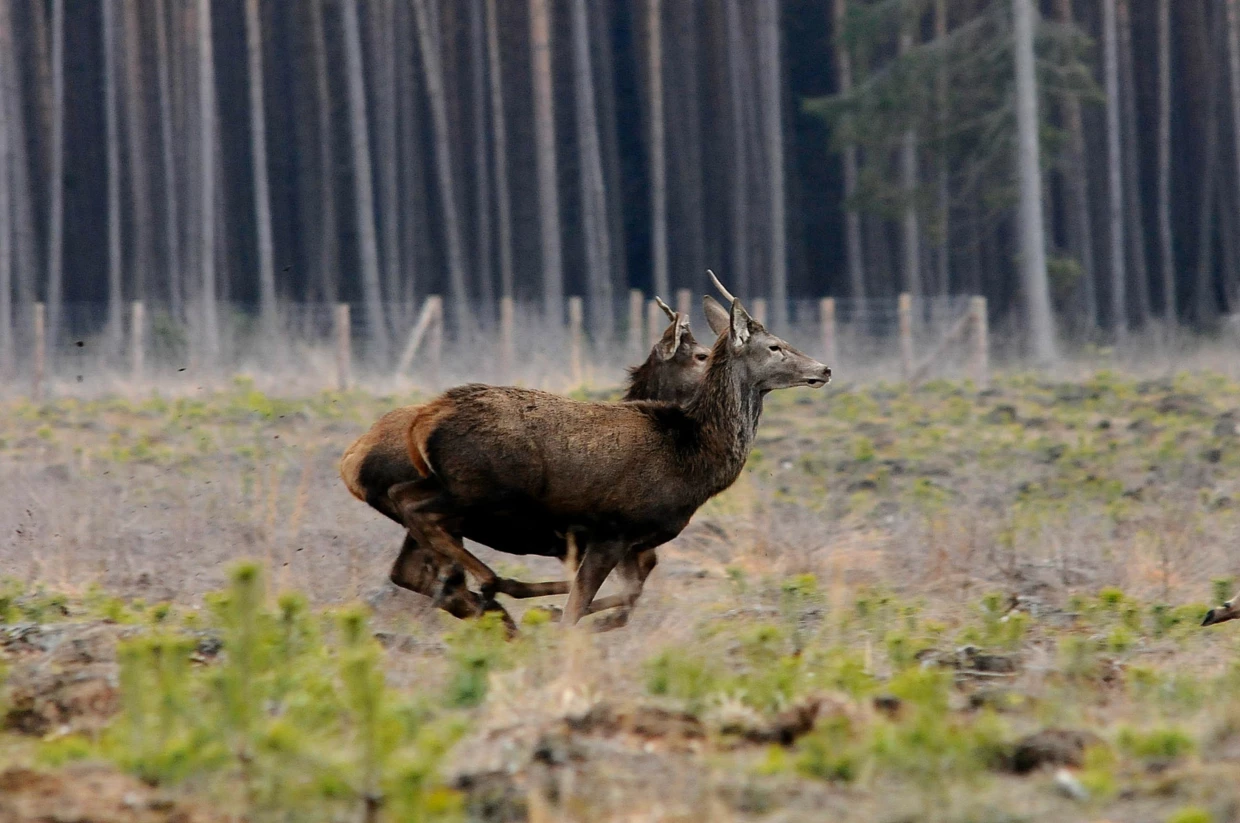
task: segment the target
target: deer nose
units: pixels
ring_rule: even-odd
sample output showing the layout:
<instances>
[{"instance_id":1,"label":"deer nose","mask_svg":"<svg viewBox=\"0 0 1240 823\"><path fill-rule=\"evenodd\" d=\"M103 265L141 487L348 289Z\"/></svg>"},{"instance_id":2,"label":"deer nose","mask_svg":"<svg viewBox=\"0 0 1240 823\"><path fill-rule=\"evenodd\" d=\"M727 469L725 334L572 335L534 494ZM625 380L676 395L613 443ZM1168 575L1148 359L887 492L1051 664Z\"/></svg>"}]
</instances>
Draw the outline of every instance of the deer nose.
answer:
<instances>
[{"instance_id":1,"label":"deer nose","mask_svg":"<svg viewBox=\"0 0 1240 823\"><path fill-rule=\"evenodd\" d=\"M823 366L823 372L824 378L829 382L831 378L832 374L832 369L828 366Z\"/></svg>"}]
</instances>

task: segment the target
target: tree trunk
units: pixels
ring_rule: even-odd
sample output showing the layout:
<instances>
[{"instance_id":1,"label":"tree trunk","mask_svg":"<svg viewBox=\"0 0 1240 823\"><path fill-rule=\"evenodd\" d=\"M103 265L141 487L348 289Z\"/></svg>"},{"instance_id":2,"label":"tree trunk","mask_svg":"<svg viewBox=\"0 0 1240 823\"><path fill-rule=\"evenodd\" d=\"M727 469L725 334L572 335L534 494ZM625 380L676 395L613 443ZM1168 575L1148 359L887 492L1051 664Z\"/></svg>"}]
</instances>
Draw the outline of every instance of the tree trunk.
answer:
<instances>
[{"instance_id":1,"label":"tree trunk","mask_svg":"<svg viewBox=\"0 0 1240 823\"><path fill-rule=\"evenodd\" d=\"M52 103L51 50L45 2L32 3L29 14L33 30L35 83L37 121L36 135L50 135L53 127L52 120ZM50 149L45 140L39 139L35 149L38 155L32 167L36 178L49 172L51 164ZM45 207L49 204L36 203L36 207Z\"/></svg>"},{"instance_id":2,"label":"tree trunk","mask_svg":"<svg viewBox=\"0 0 1240 823\"><path fill-rule=\"evenodd\" d=\"M901 187L905 201L902 225L903 265L905 278L904 289L916 298L923 294L920 270L921 259L919 219L915 200L919 177L917 150L917 135L915 130L910 128L903 133L900 155ZM899 36L899 51L902 56L913 47L913 34L904 29Z\"/></svg>"},{"instance_id":3,"label":"tree trunk","mask_svg":"<svg viewBox=\"0 0 1240 823\"><path fill-rule=\"evenodd\" d=\"M62 314L63 294L64 159L64 0L52 0L50 73L51 77L51 123L48 189L49 193L47 304L47 337L54 343L58 338Z\"/></svg>"},{"instance_id":4,"label":"tree trunk","mask_svg":"<svg viewBox=\"0 0 1240 823\"><path fill-rule=\"evenodd\" d=\"M1068 136L1065 182L1069 203L1069 233L1082 268L1081 307L1087 329L1097 329L1098 321L1097 280L1093 242L1092 217L1089 200L1089 180L1080 100L1076 94L1067 94L1063 101L1063 113ZM1056 0L1060 22L1073 27L1072 0Z\"/></svg>"},{"instance_id":5,"label":"tree trunk","mask_svg":"<svg viewBox=\"0 0 1240 823\"><path fill-rule=\"evenodd\" d=\"M487 58L485 0L471 0L470 31L473 126L474 169L476 226L475 257L475 278L482 301L482 313L489 325L494 319L493 242L487 113L488 105Z\"/></svg>"},{"instance_id":6,"label":"tree trunk","mask_svg":"<svg viewBox=\"0 0 1240 823\"><path fill-rule=\"evenodd\" d=\"M662 0L647 0L648 68L650 86L651 128L650 161L651 165L653 288L656 295L667 295L670 289L667 232L666 145L665 138L664 93L661 13Z\"/></svg>"},{"instance_id":7,"label":"tree trunk","mask_svg":"<svg viewBox=\"0 0 1240 823\"><path fill-rule=\"evenodd\" d=\"M937 206L938 210L940 240L937 256L938 270L936 287L933 291L943 295L950 294L951 248L950 158L946 151L938 154ZM936 93L940 133L946 133L949 105L948 77L946 67L942 66L937 70L936 83ZM934 23L936 41L945 47L948 30L948 12L946 0L935 0Z\"/></svg>"},{"instance_id":8,"label":"tree trunk","mask_svg":"<svg viewBox=\"0 0 1240 823\"><path fill-rule=\"evenodd\" d=\"M1123 153L1125 185L1125 201L1128 225L1129 254L1132 263L1138 318L1142 325L1147 324L1151 316L1150 297L1150 282L1146 252L1143 207L1141 199L1140 154L1136 88L1133 68L1132 35L1129 0L1118 0L1117 9L1119 36L1119 51L1122 75L1121 80L1124 141L1128 149Z\"/></svg>"},{"instance_id":9,"label":"tree trunk","mask_svg":"<svg viewBox=\"0 0 1240 823\"><path fill-rule=\"evenodd\" d=\"M1209 56L1205 63L1207 90L1207 104L1204 154L1202 165L1201 197L1198 221L1198 244L1196 282L1194 289L1195 315L1198 323L1207 324L1217 318L1218 306L1213 284L1214 268L1213 252L1214 238L1213 216L1216 212L1218 157L1220 78L1218 44L1213 40L1215 25L1208 25L1203 33L1207 41L1202 44ZM1211 23L1217 22L1218 15L1214 13Z\"/></svg>"},{"instance_id":10,"label":"tree trunk","mask_svg":"<svg viewBox=\"0 0 1240 823\"><path fill-rule=\"evenodd\" d=\"M376 365L387 368L390 353L389 338L382 301L374 209L374 202L366 100L357 6L357 0L343 0L342 9L348 91L347 95L351 128L351 142L362 275L362 287L368 331L374 346Z\"/></svg>"},{"instance_id":11,"label":"tree trunk","mask_svg":"<svg viewBox=\"0 0 1240 823\"><path fill-rule=\"evenodd\" d=\"M623 192L623 177L618 141L615 84L614 50L612 46L609 12L612 4L606 0L587 3L587 10L591 17L594 49L598 57L593 61L597 68L596 83L604 92L598 95L605 188L612 193L607 202L607 219L612 254L609 262L611 282L623 291L628 284L626 255Z\"/></svg>"},{"instance_id":12,"label":"tree trunk","mask_svg":"<svg viewBox=\"0 0 1240 823\"><path fill-rule=\"evenodd\" d=\"M12 47L0 52L0 59L6 60L5 70L9 87L5 100L6 110L0 114L6 114L10 120L10 173L13 215L12 240L15 256L15 270L19 310L34 300L38 265L34 219L27 123L20 67L17 57L17 47L15 42ZM11 27L13 20L11 0L0 0L6 20L2 24Z\"/></svg>"},{"instance_id":13,"label":"tree trunk","mask_svg":"<svg viewBox=\"0 0 1240 823\"><path fill-rule=\"evenodd\" d=\"M9 130L10 122L5 112L10 91L10 85L8 61L0 59L0 116L0 141L0 377L9 378L12 373L15 359L13 325L12 287L13 271L13 245L10 160L11 156L9 148L12 137ZM0 51L10 51L13 47L12 32L9 22L9 10L6 0L0 0Z\"/></svg>"},{"instance_id":14,"label":"tree trunk","mask_svg":"<svg viewBox=\"0 0 1240 823\"><path fill-rule=\"evenodd\" d=\"M385 305L394 306L401 292L401 282L399 168L397 146L397 106L395 68L396 43L395 36L395 9L392 0L372 0L367 5L372 61L375 68L373 83L376 106L374 117L376 136L379 206L377 227L381 250ZM394 326L397 318L389 311L388 322Z\"/></svg>"},{"instance_id":15,"label":"tree trunk","mask_svg":"<svg viewBox=\"0 0 1240 823\"><path fill-rule=\"evenodd\" d=\"M769 177L770 193L770 230L771 323L775 330L784 330L787 326L787 261L785 183L782 117L782 79L780 53L780 27L779 0L761 0L758 10L759 22L760 59L762 63L765 135L770 161Z\"/></svg>"},{"instance_id":16,"label":"tree trunk","mask_svg":"<svg viewBox=\"0 0 1240 823\"><path fill-rule=\"evenodd\" d=\"M317 260L319 288L323 300L333 304L338 300L339 286L338 270L339 262L336 192L336 172L333 139L332 99L329 85L324 26L321 0L309 0L311 49L313 54L316 94L316 105L319 147L320 200L321 218Z\"/></svg>"},{"instance_id":17,"label":"tree trunk","mask_svg":"<svg viewBox=\"0 0 1240 823\"><path fill-rule=\"evenodd\" d=\"M1233 157L1236 164L1236 188L1240 191L1240 2L1236 0L1224 0L1226 10L1227 50L1230 84L1233 142ZM1227 291L1231 291L1232 285L1240 274L1230 268L1227 272Z\"/></svg>"},{"instance_id":18,"label":"tree trunk","mask_svg":"<svg viewBox=\"0 0 1240 823\"><path fill-rule=\"evenodd\" d=\"M211 0L198 0L197 32L199 40L199 147L201 166L199 219L201 224L200 237L201 292L203 327L203 353L208 365L214 365L219 355L220 340L217 307L216 263L216 152L215 85L213 53ZM109 4L116 0L104 0Z\"/></svg>"},{"instance_id":19,"label":"tree trunk","mask_svg":"<svg viewBox=\"0 0 1240 823\"><path fill-rule=\"evenodd\" d=\"M467 330L469 317L469 300L465 284L465 266L454 180L446 101L443 82L444 78L436 13L433 17L430 0L414 0L415 15L431 112L435 147L436 169L444 216L444 230L446 235L450 295L455 326L458 333Z\"/></svg>"},{"instance_id":20,"label":"tree trunk","mask_svg":"<svg viewBox=\"0 0 1240 823\"><path fill-rule=\"evenodd\" d=\"M132 201L134 251L129 273L130 290L134 299L146 299L151 282L153 251L152 217L148 141L148 123L145 90L142 73L141 43L137 4L128 0L123 3L123 33L125 74L124 85L125 117L129 124L126 130L130 194Z\"/></svg>"},{"instance_id":21,"label":"tree trunk","mask_svg":"<svg viewBox=\"0 0 1240 823\"><path fill-rule=\"evenodd\" d=\"M496 188L500 274L500 290L503 297L510 298L514 295L511 209L509 189L507 135L503 95L503 75L496 5L497 0L486 0L487 43L489 72L492 144L496 178Z\"/></svg>"},{"instance_id":22,"label":"tree trunk","mask_svg":"<svg viewBox=\"0 0 1240 823\"><path fill-rule=\"evenodd\" d=\"M1039 149L1039 128L1035 62L1033 45L1035 12L1032 0L1013 0L1014 40L1016 71L1016 104L1018 135L1018 155L1017 159L1020 195L1020 245L1022 280L1027 321L1034 357L1043 364L1056 359L1055 333L1046 270Z\"/></svg>"},{"instance_id":23,"label":"tree trunk","mask_svg":"<svg viewBox=\"0 0 1240 823\"><path fill-rule=\"evenodd\" d=\"M1170 173L1171 169L1171 91L1170 0L1158 0L1158 206L1158 216L1160 247L1160 264L1162 281L1164 320L1168 326L1173 326L1177 319L1177 281L1175 267L1175 253L1171 217Z\"/></svg>"},{"instance_id":24,"label":"tree trunk","mask_svg":"<svg viewBox=\"0 0 1240 823\"><path fill-rule=\"evenodd\" d=\"M178 319L182 317L180 226L179 190L174 149L175 142L167 26L165 0L155 0L155 17L161 136L161 151L164 189L164 220L166 251L165 268L172 316ZM64 0L53 0L62 4Z\"/></svg>"},{"instance_id":25,"label":"tree trunk","mask_svg":"<svg viewBox=\"0 0 1240 823\"><path fill-rule=\"evenodd\" d=\"M1128 328L1127 313L1127 284L1124 242L1122 164L1120 141L1120 99L1118 69L1118 43L1116 13L1116 0L1103 0L1104 71L1106 100L1106 123L1110 252L1112 321L1117 338L1121 341L1126 337Z\"/></svg>"},{"instance_id":26,"label":"tree trunk","mask_svg":"<svg viewBox=\"0 0 1240 823\"><path fill-rule=\"evenodd\" d=\"M699 0L679 0L671 5L673 38L678 47L669 54L670 72L665 72L665 79L671 78L667 85L672 104L669 126L669 152L674 175L672 216L670 228L674 228L672 249L678 252L673 268L680 273L678 277L669 276L670 285L704 286L707 265L704 222L699 60Z\"/></svg>"},{"instance_id":27,"label":"tree trunk","mask_svg":"<svg viewBox=\"0 0 1240 823\"><path fill-rule=\"evenodd\" d=\"M746 84L744 78L746 67L743 59L745 47L739 0L725 0L728 50L729 105L731 117L732 159L733 170L732 189L732 279L739 295L749 296L749 182L748 143L746 136L745 111Z\"/></svg>"},{"instance_id":28,"label":"tree trunk","mask_svg":"<svg viewBox=\"0 0 1240 823\"><path fill-rule=\"evenodd\" d=\"M266 145L266 125L263 80L262 32L259 0L246 0L245 4L248 69L248 83L251 123L251 140L256 224L259 261L260 307L263 332L268 336L276 334L276 295L273 245Z\"/></svg>"},{"instance_id":29,"label":"tree trunk","mask_svg":"<svg viewBox=\"0 0 1240 823\"><path fill-rule=\"evenodd\" d=\"M102 29L104 60L105 106L105 129L107 177L108 263L107 313L108 319L107 335L110 355L119 354L123 323L122 304L123 299L122 282L120 191L120 157L118 127L119 112L117 103L116 8L117 0L103 0L102 13Z\"/></svg>"},{"instance_id":30,"label":"tree trunk","mask_svg":"<svg viewBox=\"0 0 1240 823\"><path fill-rule=\"evenodd\" d=\"M606 192L597 122L589 25L585 0L572 0L570 5L573 44L576 122L581 169L580 176L588 282L590 289L591 326L603 340L611 340L613 310L612 301L612 285L609 272L611 255Z\"/></svg>"},{"instance_id":31,"label":"tree trunk","mask_svg":"<svg viewBox=\"0 0 1240 823\"><path fill-rule=\"evenodd\" d=\"M557 328L563 324L563 271L560 223L551 53L550 0L529 0L530 14L537 173L539 198L541 252L542 256L544 313L546 321Z\"/></svg>"}]
</instances>

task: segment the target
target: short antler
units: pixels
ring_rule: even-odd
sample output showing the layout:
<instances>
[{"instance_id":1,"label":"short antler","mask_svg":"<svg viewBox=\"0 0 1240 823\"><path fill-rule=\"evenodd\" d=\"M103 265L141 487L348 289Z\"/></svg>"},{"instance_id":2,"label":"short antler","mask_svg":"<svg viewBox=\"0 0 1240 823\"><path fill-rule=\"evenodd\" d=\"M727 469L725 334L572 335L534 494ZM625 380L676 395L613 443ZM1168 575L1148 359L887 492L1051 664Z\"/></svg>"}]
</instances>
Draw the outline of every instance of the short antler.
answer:
<instances>
[{"instance_id":1,"label":"short antler","mask_svg":"<svg viewBox=\"0 0 1240 823\"><path fill-rule=\"evenodd\" d=\"M713 284L720 292L729 303L734 302L736 299L720 282L713 272L708 269L707 272Z\"/></svg>"},{"instance_id":2,"label":"short antler","mask_svg":"<svg viewBox=\"0 0 1240 823\"><path fill-rule=\"evenodd\" d=\"M670 320L675 321L676 319L676 314L673 309L668 306L657 294L654 299L660 308L663 310Z\"/></svg>"}]
</instances>

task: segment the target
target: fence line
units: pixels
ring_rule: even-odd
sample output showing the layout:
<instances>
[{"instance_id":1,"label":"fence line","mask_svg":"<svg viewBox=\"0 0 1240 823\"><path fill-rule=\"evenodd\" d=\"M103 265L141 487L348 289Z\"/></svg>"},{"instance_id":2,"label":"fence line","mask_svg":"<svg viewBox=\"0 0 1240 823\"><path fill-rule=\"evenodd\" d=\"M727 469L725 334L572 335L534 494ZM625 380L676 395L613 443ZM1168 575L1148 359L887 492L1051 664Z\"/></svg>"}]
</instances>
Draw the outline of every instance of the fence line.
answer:
<instances>
[{"instance_id":1,"label":"fence line","mask_svg":"<svg viewBox=\"0 0 1240 823\"><path fill-rule=\"evenodd\" d=\"M440 297L433 294L417 304L400 303L387 306L388 333L405 343L395 363L377 361L367 314L347 304L287 304L281 307L274 333L265 330L252 306L220 304L219 356L208 359L198 312L191 307L184 319L175 319L167 307L135 300L120 329L111 328L104 304L69 304L63 308L56 339L49 339L43 304L37 304L15 340L18 380L4 380L6 394L67 394L213 384L239 373L255 375L273 389L346 389L360 384L375 390L416 388L428 390L468 380L529 385L558 390L582 386L613 387L623 381L624 367L641 361L669 320L654 300L635 290L614 303L610 333L589 326L581 297L567 297L567 326L545 322L540 303L500 300L497 322L482 322L483 313L473 313L469 328L451 328ZM904 294L897 298L790 300L787 327L775 330L799 348L829 363L841 378L922 380L932 376L970 376L980 383L986 380L990 350L984 297L914 298ZM689 313L698 339L706 343L712 336L687 289L675 293L676 310ZM769 305L761 299L752 301L752 315L761 322L769 313ZM931 352L920 364L914 360L917 352Z\"/></svg>"}]
</instances>

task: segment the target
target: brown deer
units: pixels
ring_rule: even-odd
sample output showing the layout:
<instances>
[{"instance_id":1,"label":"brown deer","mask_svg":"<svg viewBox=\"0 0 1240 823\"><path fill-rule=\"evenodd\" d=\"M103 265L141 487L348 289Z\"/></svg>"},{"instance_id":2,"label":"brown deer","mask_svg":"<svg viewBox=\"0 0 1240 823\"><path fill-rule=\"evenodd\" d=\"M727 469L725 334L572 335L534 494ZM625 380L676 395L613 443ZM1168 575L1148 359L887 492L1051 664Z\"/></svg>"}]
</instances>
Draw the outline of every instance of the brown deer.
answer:
<instances>
[{"instance_id":1,"label":"brown deer","mask_svg":"<svg viewBox=\"0 0 1240 823\"><path fill-rule=\"evenodd\" d=\"M1240 619L1240 593L1228 600L1220 606L1209 610L1206 614L1201 626L1209 626L1237 619Z\"/></svg>"},{"instance_id":2,"label":"brown deer","mask_svg":"<svg viewBox=\"0 0 1240 823\"><path fill-rule=\"evenodd\" d=\"M404 526L387 492L394 485L422 478L410 457L406 444L406 432L422 406L407 406L387 413L345 451L340 464L341 479L352 494L392 520ZM703 376L710 351L695 340L687 316L675 312L656 296L656 300L671 321L643 364L630 368L624 401L661 400L682 404L693 395ZM482 597L468 589L463 569L408 535L389 577L397 585L431 597L441 608L462 619L490 610L505 612L492 596ZM533 554L565 558L568 552L567 536L525 516L523 512L502 512L470 520L463 535L497 550L515 554ZM529 584L498 578L489 568L477 561L488 573L480 578L486 586L519 598L568 593L569 581ZM657 562L653 552L642 561L643 579Z\"/></svg>"},{"instance_id":3,"label":"brown deer","mask_svg":"<svg viewBox=\"0 0 1240 823\"><path fill-rule=\"evenodd\" d=\"M766 330L715 280L716 287L731 301L728 326L715 343L700 388L684 407L662 402L586 403L535 390L473 384L454 388L420 407L408 426L409 455L422 478L391 487L389 495L414 539L483 578L461 540L472 518L519 511L559 532L573 532L585 550L569 592L562 621L572 626L591 610L594 597L607 576L620 564L627 583L623 598L634 598L638 590L630 573L643 553L676 537L706 500L729 487L739 475L751 449L766 393L796 386L824 387L832 370Z\"/></svg>"}]
</instances>

